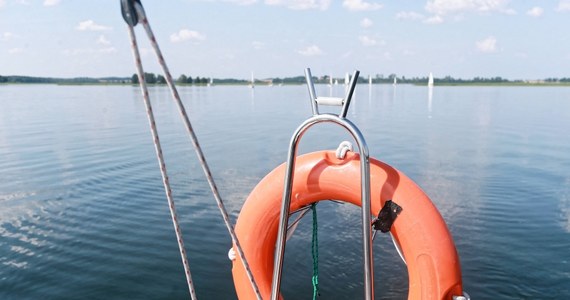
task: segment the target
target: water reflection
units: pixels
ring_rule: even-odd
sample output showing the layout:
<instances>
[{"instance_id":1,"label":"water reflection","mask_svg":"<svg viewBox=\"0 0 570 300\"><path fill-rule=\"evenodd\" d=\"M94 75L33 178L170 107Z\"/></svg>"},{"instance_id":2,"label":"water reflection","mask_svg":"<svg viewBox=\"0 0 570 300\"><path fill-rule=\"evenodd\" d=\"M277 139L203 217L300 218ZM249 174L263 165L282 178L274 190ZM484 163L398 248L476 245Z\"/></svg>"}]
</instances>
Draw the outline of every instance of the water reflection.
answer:
<instances>
[{"instance_id":1,"label":"water reflection","mask_svg":"<svg viewBox=\"0 0 570 300\"><path fill-rule=\"evenodd\" d=\"M397 85L395 84L393 85L392 86L392 90L391 88L392 94L392 98L391 96L392 102L395 102L396 101L397 91Z\"/></svg>"},{"instance_id":2,"label":"water reflection","mask_svg":"<svg viewBox=\"0 0 570 300\"><path fill-rule=\"evenodd\" d=\"M372 84L370 83L368 87L368 101L369 107L370 107L372 100L373 97L371 96L373 95L372 92Z\"/></svg>"},{"instance_id":3,"label":"water reflection","mask_svg":"<svg viewBox=\"0 0 570 300\"><path fill-rule=\"evenodd\" d=\"M563 185L562 190L560 197L560 212L562 220L562 224L561 225L564 230L568 233L570 233L570 177L567 177Z\"/></svg>"},{"instance_id":4,"label":"water reflection","mask_svg":"<svg viewBox=\"0 0 570 300\"><path fill-rule=\"evenodd\" d=\"M429 86L428 89L428 118L432 118L432 110L433 92L433 86Z\"/></svg>"},{"instance_id":5,"label":"water reflection","mask_svg":"<svg viewBox=\"0 0 570 300\"><path fill-rule=\"evenodd\" d=\"M252 107L254 107L255 103L255 90L257 89L253 88L249 88L250 92L250 96L251 102Z\"/></svg>"}]
</instances>

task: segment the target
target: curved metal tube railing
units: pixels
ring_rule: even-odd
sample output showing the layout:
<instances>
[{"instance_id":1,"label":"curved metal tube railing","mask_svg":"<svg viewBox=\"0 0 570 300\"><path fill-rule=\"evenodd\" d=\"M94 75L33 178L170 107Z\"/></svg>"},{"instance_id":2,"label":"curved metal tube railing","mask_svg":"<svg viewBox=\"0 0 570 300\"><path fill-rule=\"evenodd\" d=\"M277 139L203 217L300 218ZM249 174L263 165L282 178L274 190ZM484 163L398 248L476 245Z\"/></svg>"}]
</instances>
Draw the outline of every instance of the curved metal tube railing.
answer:
<instances>
[{"instance_id":1,"label":"curved metal tube railing","mask_svg":"<svg viewBox=\"0 0 570 300\"><path fill-rule=\"evenodd\" d=\"M286 237L290 210L291 196L298 143L309 128L320 123L334 123L346 129L352 136L358 145L360 157L361 179L362 211L362 228L363 232L362 237L363 242L364 264L363 268L364 276L364 293L365 299L370 300L374 298L374 293L373 280L374 276L373 267L373 255L371 239L371 219L370 210L371 206L370 191L370 167L368 147L362 134L358 128L349 120L345 118L348 110L358 77L360 71L355 71L353 75L345 98L343 99L341 112L338 116L333 114L319 114L317 99L311 74L310 69L306 69L305 73L311 99L311 104L313 115L299 126L294 133L289 144L287 163L280 218L275 252L271 299L278 300L279 296L284 254L286 243Z\"/></svg>"}]
</instances>

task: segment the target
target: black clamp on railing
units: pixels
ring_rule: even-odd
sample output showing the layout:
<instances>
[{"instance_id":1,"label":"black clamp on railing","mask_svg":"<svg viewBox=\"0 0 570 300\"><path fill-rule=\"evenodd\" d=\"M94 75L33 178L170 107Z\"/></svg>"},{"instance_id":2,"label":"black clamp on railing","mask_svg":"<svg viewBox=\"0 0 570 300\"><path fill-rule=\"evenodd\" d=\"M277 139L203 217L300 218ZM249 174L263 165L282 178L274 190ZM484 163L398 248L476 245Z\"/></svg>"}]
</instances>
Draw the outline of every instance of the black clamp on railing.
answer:
<instances>
[{"instance_id":1,"label":"black clamp on railing","mask_svg":"<svg viewBox=\"0 0 570 300\"><path fill-rule=\"evenodd\" d=\"M376 220L372 223L374 230L379 230L384 233L389 232L395 220L402 210L402 207L397 204L391 200L385 202L383 207L380 211Z\"/></svg>"}]
</instances>

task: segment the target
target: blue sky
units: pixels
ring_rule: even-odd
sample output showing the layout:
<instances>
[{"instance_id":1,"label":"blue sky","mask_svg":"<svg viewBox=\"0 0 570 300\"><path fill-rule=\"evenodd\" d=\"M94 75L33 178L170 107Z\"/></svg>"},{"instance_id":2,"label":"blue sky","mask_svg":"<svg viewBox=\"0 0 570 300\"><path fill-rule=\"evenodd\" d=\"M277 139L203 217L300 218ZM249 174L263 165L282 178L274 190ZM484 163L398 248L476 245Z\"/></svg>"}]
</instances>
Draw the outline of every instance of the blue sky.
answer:
<instances>
[{"instance_id":1,"label":"blue sky","mask_svg":"<svg viewBox=\"0 0 570 300\"><path fill-rule=\"evenodd\" d=\"M364 0L142 0L147 15L174 77L181 75L222 78L249 78L252 71L256 78L297 76L302 74L305 67L311 67L314 75L330 75L340 77L358 68L363 75L392 74L409 77L424 76L433 71L435 77L451 76L464 78L500 76L512 79L536 79L550 77L570 77L570 0L426 0L420 1ZM18 75L72 77L130 76L135 71L126 26L120 14L119 0L0 0L0 75ZM136 29L146 71L159 73L159 68L140 24Z\"/></svg>"}]
</instances>

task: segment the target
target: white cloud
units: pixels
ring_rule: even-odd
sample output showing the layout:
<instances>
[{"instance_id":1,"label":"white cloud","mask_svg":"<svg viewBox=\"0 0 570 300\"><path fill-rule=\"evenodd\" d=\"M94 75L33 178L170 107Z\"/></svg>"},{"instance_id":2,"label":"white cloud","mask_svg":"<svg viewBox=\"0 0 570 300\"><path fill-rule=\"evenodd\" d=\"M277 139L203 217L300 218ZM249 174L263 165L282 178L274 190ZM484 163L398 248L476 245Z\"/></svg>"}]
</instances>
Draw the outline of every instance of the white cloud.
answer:
<instances>
[{"instance_id":1,"label":"white cloud","mask_svg":"<svg viewBox=\"0 0 570 300\"><path fill-rule=\"evenodd\" d=\"M425 18L423 15L416 12L411 11L409 12L403 11L396 14L396 19L399 20L409 20L413 21L422 20Z\"/></svg>"},{"instance_id":2,"label":"white cloud","mask_svg":"<svg viewBox=\"0 0 570 300\"><path fill-rule=\"evenodd\" d=\"M170 41L175 43L178 42L186 41L188 40L201 41L206 39L206 36L196 31L191 30L187 29L181 29L179 32L171 34L170 37Z\"/></svg>"},{"instance_id":3,"label":"white cloud","mask_svg":"<svg viewBox=\"0 0 570 300\"><path fill-rule=\"evenodd\" d=\"M112 47L108 47L104 48L96 49L91 48L87 48L67 49L63 50L63 54L70 56L84 55L103 54L109 54L117 52L116 48Z\"/></svg>"},{"instance_id":4,"label":"white cloud","mask_svg":"<svg viewBox=\"0 0 570 300\"><path fill-rule=\"evenodd\" d=\"M284 6L290 9L297 10L302 10L317 9L324 10L328 9L331 3L331 0L265 0L265 4L269 5L280 6Z\"/></svg>"},{"instance_id":5,"label":"white cloud","mask_svg":"<svg viewBox=\"0 0 570 300\"><path fill-rule=\"evenodd\" d=\"M4 32L4 33L0 35L0 41L8 41L12 39L17 37L16 35L10 32Z\"/></svg>"},{"instance_id":6,"label":"white cloud","mask_svg":"<svg viewBox=\"0 0 570 300\"><path fill-rule=\"evenodd\" d=\"M485 53L491 53L496 52L496 45L497 41L495 37L491 36L490 36L485 39L476 42L476 46L479 51Z\"/></svg>"},{"instance_id":7,"label":"white cloud","mask_svg":"<svg viewBox=\"0 0 570 300\"><path fill-rule=\"evenodd\" d=\"M369 11L381 9L383 6L380 4L368 2L361 0L344 0L343 2L343 6L347 8L350 11Z\"/></svg>"},{"instance_id":8,"label":"white cloud","mask_svg":"<svg viewBox=\"0 0 570 300\"><path fill-rule=\"evenodd\" d=\"M58 5L61 1L62 0L44 0L43 5L46 6L54 6Z\"/></svg>"},{"instance_id":9,"label":"white cloud","mask_svg":"<svg viewBox=\"0 0 570 300\"><path fill-rule=\"evenodd\" d=\"M10 54L18 54L24 52L24 49L20 48L11 48L13 49L9 49L8 52Z\"/></svg>"},{"instance_id":10,"label":"white cloud","mask_svg":"<svg viewBox=\"0 0 570 300\"><path fill-rule=\"evenodd\" d=\"M360 25L360 26L364 28L368 28L372 26L373 25L373 21L369 20L371 19L365 18L361 20Z\"/></svg>"},{"instance_id":11,"label":"white cloud","mask_svg":"<svg viewBox=\"0 0 570 300\"><path fill-rule=\"evenodd\" d=\"M437 15L429 18L425 19L424 23L429 24L440 24L444 22L443 18L441 16Z\"/></svg>"},{"instance_id":12,"label":"white cloud","mask_svg":"<svg viewBox=\"0 0 570 300\"><path fill-rule=\"evenodd\" d=\"M80 22L76 28L76 30L83 31L98 31L109 30L112 28L110 27L109 27L97 24L92 20L85 20L87 21Z\"/></svg>"},{"instance_id":13,"label":"white cloud","mask_svg":"<svg viewBox=\"0 0 570 300\"><path fill-rule=\"evenodd\" d=\"M507 9L504 11L503 12L508 15L515 15L517 14L516 10L512 9L508 8L510 9Z\"/></svg>"},{"instance_id":14,"label":"white cloud","mask_svg":"<svg viewBox=\"0 0 570 300\"><path fill-rule=\"evenodd\" d=\"M304 49L299 50L296 52L304 56L318 56L323 54L323 52L319 47L315 45L311 45Z\"/></svg>"},{"instance_id":15,"label":"white cloud","mask_svg":"<svg viewBox=\"0 0 570 300\"><path fill-rule=\"evenodd\" d=\"M533 7L533 8L527 11L527 15L528 15L532 17L539 17L543 15L544 11L541 7Z\"/></svg>"},{"instance_id":16,"label":"white cloud","mask_svg":"<svg viewBox=\"0 0 570 300\"><path fill-rule=\"evenodd\" d=\"M98 39L97 40L97 44L104 45L110 45L111 43L104 35L100 35Z\"/></svg>"},{"instance_id":17,"label":"white cloud","mask_svg":"<svg viewBox=\"0 0 570 300\"><path fill-rule=\"evenodd\" d=\"M570 11L570 0L561 0L558 5L557 9L556 10L560 12Z\"/></svg>"},{"instance_id":18,"label":"white cloud","mask_svg":"<svg viewBox=\"0 0 570 300\"><path fill-rule=\"evenodd\" d=\"M378 44L378 41L370 37L366 36L359 36L359 40L362 45L365 46L373 46Z\"/></svg>"},{"instance_id":19,"label":"white cloud","mask_svg":"<svg viewBox=\"0 0 570 300\"><path fill-rule=\"evenodd\" d=\"M258 50L262 49L265 45L265 43L258 41L253 41L252 43L252 47L257 50Z\"/></svg>"},{"instance_id":20,"label":"white cloud","mask_svg":"<svg viewBox=\"0 0 570 300\"><path fill-rule=\"evenodd\" d=\"M116 48L112 47L106 47L108 48L103 48L98 50L97 52L102 53L108 54L117 52Z\"/></svg>"},{"instance_id":21,"label":"white cloud","mask_svg":"<svg viewBox=\"0 0 570 300\"><path fill-rule=\"evenodd\" d=\"M425 7L426 11L438 15L442 16L450 14L457 14L467 12L495 12L512 13L514 10L507 8L509 0L429 0Z\"/></svg>"},{"instance_id":22,"label":"white cloud","mask_svg":"<svg viewBox=\"0 0 570 300\"><path fill-rule=\"evenodd\" d=\"M258 1L256 0L224 0L224 2L234 3L235 4L245 6L254 4Z\"/></svg>"}]
</instances>

